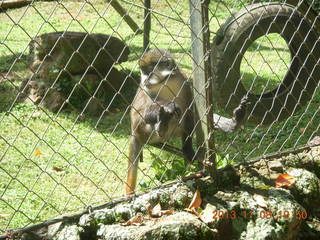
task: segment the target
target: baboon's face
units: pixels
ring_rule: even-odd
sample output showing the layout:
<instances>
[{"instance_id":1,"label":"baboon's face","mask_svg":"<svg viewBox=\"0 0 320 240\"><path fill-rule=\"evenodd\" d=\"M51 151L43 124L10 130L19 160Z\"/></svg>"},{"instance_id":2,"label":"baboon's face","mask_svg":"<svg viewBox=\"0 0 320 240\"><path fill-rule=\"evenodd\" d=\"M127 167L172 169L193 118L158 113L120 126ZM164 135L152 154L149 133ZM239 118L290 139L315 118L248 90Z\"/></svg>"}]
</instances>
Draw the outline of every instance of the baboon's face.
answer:
<instances>
[{"instance_id":1,"label":"baboon's face","mask_svg":"<svg viewBox=\"0 0 320 240\"><path fill-rule=\"evenodd\" d=\"M166 52L152 50L153 51L151 51L147 53L140 59L139 64L141 72L141 84L145 85L147 87L154 85L160 84L161 83L168 79L175 74L177 67L173 58Z\"/></svg>"}]
</instances>

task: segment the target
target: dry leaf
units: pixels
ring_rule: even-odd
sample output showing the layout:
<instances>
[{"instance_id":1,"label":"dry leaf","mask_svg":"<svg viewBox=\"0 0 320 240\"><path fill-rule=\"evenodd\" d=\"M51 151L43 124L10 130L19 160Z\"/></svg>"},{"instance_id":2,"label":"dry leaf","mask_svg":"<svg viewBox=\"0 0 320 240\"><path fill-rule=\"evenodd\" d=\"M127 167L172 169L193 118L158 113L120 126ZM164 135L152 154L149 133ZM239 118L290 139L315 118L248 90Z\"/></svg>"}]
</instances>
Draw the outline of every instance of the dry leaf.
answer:
<instances>
[{"instance_id":1,"label":"dry leaf","mask_svg":"<svg viewBox=\"0 0 320 240\"><path fill-rule=\"evenodd\" d=\"M257 187L258 189L265 190L269 190L271 186L265 185L261 185Z\"/></svg>"},{"instance_id":2,"label":"dry leaf","mask_svg":"<svg viewBox=\"0 0 320 240\"><path fill-rule=\"evenodd\" d=\"M57 172L59 172L63 171L63 169L58 167L54 167L51 169Z\"/></svg>"},{"instance_id":3,"label":"dry leaf","mask_svg":"<svg viewBox=\"0 0 320 240\"><path fill-rule=\"evenodd\" d=\"M164 210L160 211L162 212L162 215L170 215L174 213L174 210L172 209L168 209L170 210Z\"/></svg>"},{"instance_id":4,"label":"dry leaf","mask_svg":"<svg viewBox=\"0 0 320 240\"><path fill-rule=\"evenodd\" d=\"M199 217L200 216L196 209L194 208L190 209L188 208L183 209L187 212L191 213Z\"/></svg>"},{"instance_id":5,"label":"dry leaf","mask_svg":"<svg viewBox=\"0 0 320 240\"><path fill-rule=\"evenodd\" d=\"M130 219L126 222L121 224L123 226L128 226L132 225L137 226L141 225L143 220L142 215L143 214L139 213L138 214Z\"/></svg>"},{"instance_id":6,"label":"dry leaf","mask_svg":"<svg viewBox=\"0 0 320 240\"><path fill-rule=\"evenodd\" d=\"M254 194L253 197L254 200L256 201L257 205L263 208L267 208L268 207L266 202L263 196L258 194Z\"/></svg>"},{"instance_id":7,"label":"dry leaf","mask_svg":"<svg viewBox=\"0 0 320 240\"><path fill-rule=\"evenodd\" d=\"M201 195L200 196L200 191L197 189L189 206L188 209L195 209L199 208L202 202Z\"/></svg>"},{"instance_id":8,"label":"dry leaf","mask_svg":"<svg viewBox=\"0 0 320 240\"><path fill-rule=\"evenodd\" d=\"M160 217L164 215L170 215L175 212L174 211L173 209L169 210L161 210L161 206L159 202L155 207L151 208L153 207L149 204L147 207L147 210L150 217Z\"/></svg>"},{"instance_id":9,"label":"dry leaf","mask_svg":"<svg viewBox=\"0 0 320 240\"><path fill-rule=\"evenodd\" d=\"M38 156L39 156L43 153L38 149L35 150L35 155Z\"/></svg>"},{"instance_id":10,"label":"dry leaf","mask_svg":"<svg viewBox=\"0 0 320 240\"><path fill-rule=\"evenodd\" d=\"M6 218L10 217L10 214L0 214L0 220L2 218Z\"/></svg>"},{"instance_id":11,"label":"dry leaf","mask_svg":"<svg viewBox=\"0 0 320 240\"><path fill-rule=\"evenodd\" d=\"M275 181L275 184L277 188L282 187L289 187L294 184L295 180L294 176L287 174L282 174L280 175L279 175Z\"/></svg>"},{"instance_id":12,"label":"dry leaf","mask_svg":"<svg viewBox=\"0 0 320 240\"><path fill-rule=\"evenodd\" d=\"M300 128L299 130L302 135L304 133L306 129L304 128Z\"/></svg>"}]
</instances>

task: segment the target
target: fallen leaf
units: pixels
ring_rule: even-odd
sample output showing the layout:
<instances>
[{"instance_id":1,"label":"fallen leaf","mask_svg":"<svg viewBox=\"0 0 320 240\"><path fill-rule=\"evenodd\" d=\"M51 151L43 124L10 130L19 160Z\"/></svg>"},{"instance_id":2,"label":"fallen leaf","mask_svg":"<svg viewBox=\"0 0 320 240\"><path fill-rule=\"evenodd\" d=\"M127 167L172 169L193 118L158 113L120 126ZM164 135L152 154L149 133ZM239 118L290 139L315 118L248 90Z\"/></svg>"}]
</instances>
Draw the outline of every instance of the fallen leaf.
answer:
<instances>
[{"instance_id":1,"label":"fallen leaf","mask_svg":"<svg viewBox=\"0 0 320 240\"><path fill-rule=\"evenodd\" d=\"M160 217L164 215L170 215L175 212L174 211L173 209L167 210L163 210L162 211L161 206L159 202L157 205L152 208L153 207L149 204L147 207L147 210L150 217Z\"/></svg>"},{"instance_id":2,"label":"fallen leaf","mask_svg":"<svg viewBox=\"0 0 320 240\"><path fill-rule=\"evenodd\" d=\"M294 184L295 180L294 176L287 174L282 174L280 175L279 175L275 181L275 184L277 188L284 187L289 187Z\"/></svg>"},{"instance_id":3,"label":"fallen leaf","mask_svg":"<svg viewBox=\"0 0 320 240\"><path fill-rule=\"evenodd\" d=\"M138 213L138 214L130 219L126 222L125 223L121 223L120 225L125 226L131 226L129 225L140 226L142 224L143 220L142 214L140 213Z\"/></svg>"},{"instance_id":4,"label":"fallen leaf","mask_svg":"<svg viewBox=\"0 0 320 240\"><path fill-rule=\"evenodd\" d=\"M174 213L174 210L172 209L168 209L170 210L164 210L160 211L162 212L162 215L170 215Z\"/></svg>"},{"instance_id":5,"label":"fallen leaf","mask_svg":"<svg viewBox=\"0 0 320 240\"><path fill-rule=\"evenodd\" d=\"M202 202L201 195L200 196L200 191L197 189L190 204L187 209L195 209L199 208Z\"/></svg>"},{"instance_id":6,"label":"fallen leaf","mask_svg":"<svg viewBox=\"0 0 320 240\"><path fill-rule=\"evenodd\" d=\"M299 131L302 135L305 131L305 128L300 128Z\"/></svg>"},{"instance_id":7,"label":"fallen leaf","mask_svg":"<svg viewBox=\"0 0 320 240\"><path fill-rule=\"evenodd\" d=\"M265 190L269 190L271 186L265 185L261 185L257 187L258 189Z\"/></svg>"},{"instance_id":8,"label":"fallen leaf","mask_svg":"<svg viewBox=\"0 0 320 240\"><path fill-rule=\"evenodd\" d=\"M183 209L187 212L191 213L199 217L200 216L196 209L194 208L190 209L188 208Z\"/></svg>"},{"instance_id":9,"label":"fallen leaf","mask_svg":"<svg viewBox=\"0 0 320 240\"><path fill-rule=\"evenodd\" d=\"M54 167L51 169L57 172L59 172L63 171L63 169L58 167Z\"/></svg>"},{"instance_id":10,"label":"fallen leaf","mask_svg":"<svg viewBox=\"0 0 320 240\"><path fill-rule=\"evenodd\" d=\"M10 215L11 214L0 214L0 218L8 218Z\"/></svg>"},{"instance_id":11,"label":"fallen leaf","mask_svg":"<svg viewBox=\"0 0 320 240\"><path fill-rule=\"evenodd\" d=\"M43 153L38 149L35 150L35 155L38 156L39 156Z\"/></svg>"}]
</instances>

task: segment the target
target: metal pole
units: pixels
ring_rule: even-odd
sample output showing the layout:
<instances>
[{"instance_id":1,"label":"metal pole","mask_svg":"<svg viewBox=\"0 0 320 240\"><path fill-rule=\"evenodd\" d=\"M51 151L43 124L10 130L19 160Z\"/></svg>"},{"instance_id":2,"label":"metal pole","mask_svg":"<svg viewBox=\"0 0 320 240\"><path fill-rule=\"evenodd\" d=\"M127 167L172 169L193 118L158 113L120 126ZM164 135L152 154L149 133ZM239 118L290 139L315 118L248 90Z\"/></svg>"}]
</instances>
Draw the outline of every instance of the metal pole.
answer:
<instances>
[{"instance_id":1,"label":"metal pole","mask_svg":"<svg viewBox=\"0 0 320 240\"><path fill-rule=\"evenodd\" d=\"M203 40L204 47L205 63L204 61L205 68L206 90L207 121L208 141L207 146L208 144L207 158L209 161L209 165L213 164L212 165L212 171L211 175L215 175L214 176L217 181L218 179L216 175L217 174L216 170L217 166L215 155L216 151L215 147L214 134L214 121L213 117L214 113L213 104L213 84L211 64L211 53L210 40L209 17L209 12L208 8L209 6L210 0L205 0L202 6L203 16L203 22L204 28L203 35L204 39Z\"/></svg>"},{"instance_id":2,"label":"metal pole","mask_svg":"<svg viewBox=\"0 0 320 240\"><path fill-rule=\"evenodd\" d=\"M212 85L210 61L210 42L208 12L208 1L193 0L189 0L190 8L191 37L192 41L191 47L193 59L193 81L195 104L196 121L200 121L200 124L196 124L199 126L196 131L197 135L197 142L198 146L205 155L205 166L209 171L210 175L216 177L216 173L215 150L213 128L214 130L213 113L213 106Z\"/></svg>"},{"instance_id":3,"label":"metal pole","mask_svg":"<svg viewBox=\"0 0 320 240\"><path fill-rule=\"evenodd\" d=\"M143 46L145 51L147 51L149 48L150 39L151 21L151 11L150 13L151 5L151 0L144 0L144 8L145 6L144 13L144 33Z\"/></svg>"}]
</instances>

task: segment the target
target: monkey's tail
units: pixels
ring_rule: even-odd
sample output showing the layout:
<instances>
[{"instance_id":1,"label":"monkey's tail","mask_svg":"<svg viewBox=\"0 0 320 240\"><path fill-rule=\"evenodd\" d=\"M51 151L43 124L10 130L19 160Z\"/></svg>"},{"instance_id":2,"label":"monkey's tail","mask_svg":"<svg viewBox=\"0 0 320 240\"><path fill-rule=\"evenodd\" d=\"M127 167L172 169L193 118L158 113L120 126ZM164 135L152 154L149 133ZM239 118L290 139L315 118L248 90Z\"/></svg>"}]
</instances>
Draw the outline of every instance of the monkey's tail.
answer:
<instances>
[{"instance_id":1,"label":"monkey's tail","mask_svg":"<svg viewBox=\"0 0 320 240\"><path fill-rule=\"evenodd\" d=\"M238 129L238 128L244 121L246 117L247 109L248 104L249 104L247 96L242 97L242 98L238 107L234 109L233 113L233 117L231 119L229 118L224 117L217 114L214 114L214 125L215 129L220 130L224 132L233 132Z\"/></svg>"}]
</instances>

